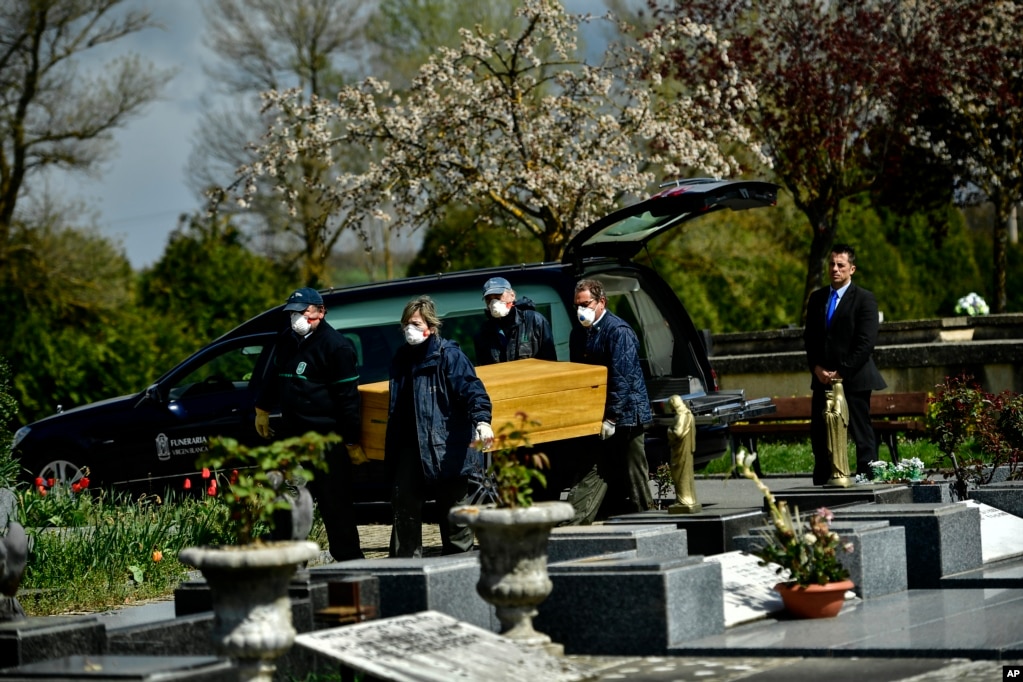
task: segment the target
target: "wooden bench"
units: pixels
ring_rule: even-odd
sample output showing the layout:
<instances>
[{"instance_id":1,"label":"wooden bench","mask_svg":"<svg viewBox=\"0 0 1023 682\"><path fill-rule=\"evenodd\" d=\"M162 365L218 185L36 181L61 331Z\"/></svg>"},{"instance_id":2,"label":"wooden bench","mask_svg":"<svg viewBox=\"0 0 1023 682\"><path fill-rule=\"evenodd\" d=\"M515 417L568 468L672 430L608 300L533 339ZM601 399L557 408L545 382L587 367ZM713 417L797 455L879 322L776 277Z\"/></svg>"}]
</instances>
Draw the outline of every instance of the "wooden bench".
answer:
<instances>
[{"instance_id":1,"label":"wooden bench","mask_svg":"<svg viewBox=\"0 0 1023 682\"><path fill-rule=\"evenodd\" d=\"M772 398L776 411L746 422L740 422L730 425L733 453L743 446L748 452L756 452L759 438L782 439L797 437L810 437L811 396L788 398ZM928 394L923 392L904 393L872 393L870 414L877 441L887 446L893 463L898 463L897 434L902 433L920 434L926 431L925 420L928 407Z\"/></svg>"}]
</instances>

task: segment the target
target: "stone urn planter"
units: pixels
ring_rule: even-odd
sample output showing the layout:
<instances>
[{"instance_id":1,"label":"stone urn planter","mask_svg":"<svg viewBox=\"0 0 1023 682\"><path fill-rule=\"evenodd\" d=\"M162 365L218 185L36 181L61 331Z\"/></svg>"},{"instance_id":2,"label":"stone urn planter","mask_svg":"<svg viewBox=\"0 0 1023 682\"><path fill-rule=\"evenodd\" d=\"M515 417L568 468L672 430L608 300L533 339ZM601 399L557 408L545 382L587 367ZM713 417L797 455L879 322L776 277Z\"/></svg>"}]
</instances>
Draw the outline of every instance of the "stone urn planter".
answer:
<instances>
[{"instance_id":1,"label":"stone urn planter","mask_svg":"<svg viewBox=\"0 0 1023 682\"><path fill-rule=\"evenodd\" d=\"M292 647L296 633L292 623L291 603L288 594L288 585L298 566L319 555L319 545L308 541L283 541L271 543L216 547L194 547L183 549L179 555L179 561L200 570L209 585L213 604L214 622L211 635L217 652L236 661L239 669L239 680L272 682L276 667L276 659Z\"/></svg>"},{"instance_id":2,"label":"stone urn planter","mask_svg":"<svg viewBox=\"0 0 1023 682\"><path fill-rule=\"evenodd\" d=\"M854 584L851 579L819 585L800 586L793 583L779 583L774 588L780 595L787 612L798 618L827 618L837 616L843 606L846 592L854 588Z\"/></svg>"},{"instance_id":3,"label":"stone urn planter","mask_svg":"<svg viewBox=\"0 0 1023 682\"><path fill-rule=\"evenodd\" d=\"M537 613L537 606L549 596L552 586L547 570L547 546L552 527L573 517L573 506L564 502L540 502L527 507L503 508L492 506L465 506L452 508L448 516L453 522L468 524L475 532L480 548L480 577L476 590L484 600L494 605L501 624L501 634L519 643L542 648L556 654L564 653L562 647L551 642L550 637L535 630L531 621Z\"/></svg>"}]
</instances>

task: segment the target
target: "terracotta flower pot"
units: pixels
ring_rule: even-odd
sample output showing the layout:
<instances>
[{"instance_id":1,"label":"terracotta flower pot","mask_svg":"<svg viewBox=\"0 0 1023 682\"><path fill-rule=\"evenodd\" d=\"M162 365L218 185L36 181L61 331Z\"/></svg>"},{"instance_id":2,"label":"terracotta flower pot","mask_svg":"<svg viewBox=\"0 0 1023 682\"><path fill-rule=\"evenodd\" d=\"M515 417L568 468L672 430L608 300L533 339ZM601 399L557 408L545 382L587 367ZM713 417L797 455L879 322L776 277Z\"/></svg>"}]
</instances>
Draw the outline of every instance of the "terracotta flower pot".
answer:
<instances>
[{"instance_id":1,"label":"terracotta flower pot","mask_svg":"<svg viewBox=\"0 0 1023 682\"><path fill-rule=\"evenodd\" d=\"M827 618L837 616L844 603L846 591L853 589L854 583L850 580L846 580L823 585L813 585L802 587L795 584L779 583L773 588L781 595L786 610L792 615L799 618Z\"/></svg>"}]
</instances>

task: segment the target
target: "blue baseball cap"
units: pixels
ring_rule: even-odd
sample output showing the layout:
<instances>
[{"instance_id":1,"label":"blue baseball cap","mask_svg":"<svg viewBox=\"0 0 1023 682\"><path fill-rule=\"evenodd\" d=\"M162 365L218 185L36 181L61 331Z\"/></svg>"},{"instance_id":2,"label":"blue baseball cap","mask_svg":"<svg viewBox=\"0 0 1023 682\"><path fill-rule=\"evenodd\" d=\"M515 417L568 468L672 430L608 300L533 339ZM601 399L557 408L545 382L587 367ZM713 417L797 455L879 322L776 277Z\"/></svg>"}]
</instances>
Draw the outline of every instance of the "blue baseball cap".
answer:
<instances>
[{"instance_id":1,"label":"blue baseball cap","mask_svg":"<svg viewBox=\"0 0 1023 682\"><path fill-rule=\"evenodd\" d=\"M485 298L491 295L501 295L508 291L512 290L510 283L506 279L499 277L488 279L483 288L483 297Z\"/></svg>"},{"instance_id":2,"label":"blue baseball cap","mask_svg":"<svg viewBox=\"0 0 1023 682\"><path fill-rule=\"evenodd\" d=\"M323 305L323 299L319 292L306 286L295 291L288 297L284 310L301 312L306 310L309 305Z\"/></svg>"}]
</instances>

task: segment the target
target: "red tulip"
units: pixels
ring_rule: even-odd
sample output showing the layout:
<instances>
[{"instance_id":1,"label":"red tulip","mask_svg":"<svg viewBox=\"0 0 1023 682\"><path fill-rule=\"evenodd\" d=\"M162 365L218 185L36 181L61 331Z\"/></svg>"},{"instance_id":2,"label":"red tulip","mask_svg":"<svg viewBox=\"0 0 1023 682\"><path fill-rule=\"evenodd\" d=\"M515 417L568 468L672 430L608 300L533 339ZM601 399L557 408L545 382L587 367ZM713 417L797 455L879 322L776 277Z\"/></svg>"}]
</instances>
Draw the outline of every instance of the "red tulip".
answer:
<instances>
[{"instance_id":1,"label":"red tulip","mask_svg":"<svg viewBox=\"0 0 1023 682\"><path fill-rule=\"evenodd\" d=\"M35 483L37 487L40 487L45 485L45 481L42 477L38 477L35 479Z\"/></svg>"},{"instance_id":2,"label":"red tulip","mask_svg":"<svg viewBox=\"0 0 1023 682\"><path fill-rule=\"evenodd\" d=\"M202 470L202 474L201 474L203 479L206 479L210 478L210 471L208 468L204 467Z\"/></svg>"},{"instance_id":3,"label":"red tulip","mask_svg":"<svg viewBox=\"0 0 1023 682\"><path fill-rule=\"evenodd\" d=\"M215 485L211 485L207 490L207 494L210 496L216 496L217 491Z\"/></svg>"},{"instance_id":4,"label":"red tulip","mask_svg":"<svg viewBox=\"0 0 1023 682\"><path fill-rule=\"evenodd\" d=\"M79 480L80 485L83 490L89 487L90 483L90 481L88 477L84 477Z\"/></svg>"},{"instance_id":5,"label":"red tulip","mask_svg":"<svg viewBox=\"0 0 1023 682\"><path fill-rule=\"evenodd\" d=\"M192 484L191 483L190 479L185 478L184 482L184 486L183 486L185 490L189 490L190 489Z\"/></svg>"}]
</instances>

